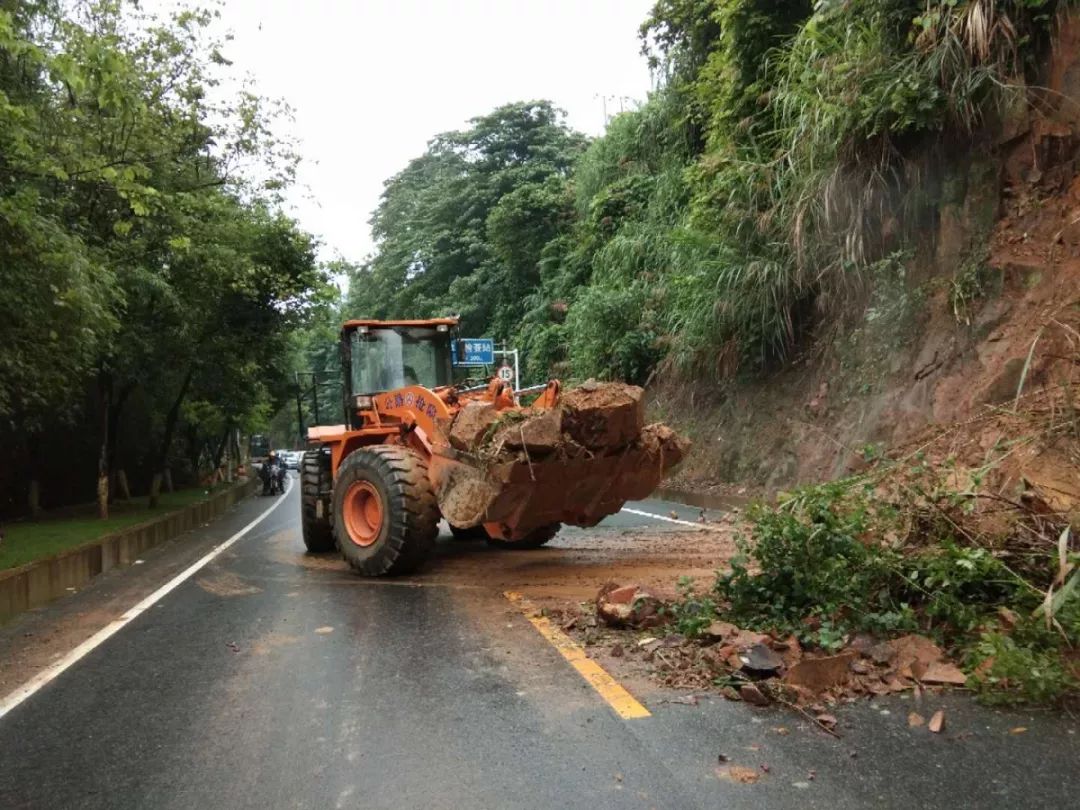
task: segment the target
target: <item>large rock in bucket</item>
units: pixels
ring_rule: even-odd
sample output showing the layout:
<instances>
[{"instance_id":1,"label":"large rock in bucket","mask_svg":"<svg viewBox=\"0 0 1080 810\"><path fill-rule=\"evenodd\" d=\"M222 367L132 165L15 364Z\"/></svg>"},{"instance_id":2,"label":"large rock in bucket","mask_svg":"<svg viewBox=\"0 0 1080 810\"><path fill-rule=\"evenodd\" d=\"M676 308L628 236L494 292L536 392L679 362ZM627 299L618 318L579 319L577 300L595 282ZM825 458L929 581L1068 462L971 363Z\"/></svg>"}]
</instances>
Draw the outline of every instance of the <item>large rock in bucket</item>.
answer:
<instances>
[{"instance_id":1,"label":"large rock in bucket","mask_svg":"<svg viewBox=\"0 0 1080 810\"><path fill-rule=\"evenodd\" d=\"M563 411L563 429L578 443L594 451L625 446L638 439L644 424L643 390L639 387L617 383L600 383L590 380L579 387L562 392L560 401Z\"/></svg>"}]
</instances>

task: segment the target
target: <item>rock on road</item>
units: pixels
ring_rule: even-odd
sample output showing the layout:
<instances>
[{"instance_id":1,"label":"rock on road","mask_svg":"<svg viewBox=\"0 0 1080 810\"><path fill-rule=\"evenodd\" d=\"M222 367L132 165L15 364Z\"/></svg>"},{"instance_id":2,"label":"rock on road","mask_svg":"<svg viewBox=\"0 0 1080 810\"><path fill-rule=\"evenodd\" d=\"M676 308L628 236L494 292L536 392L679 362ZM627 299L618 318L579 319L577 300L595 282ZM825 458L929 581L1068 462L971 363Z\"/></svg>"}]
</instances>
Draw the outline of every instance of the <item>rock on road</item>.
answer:
<instances>
[{"instance_id":1,"label":"rock on road","mask_svg":"<svg viewBox=\"0 0 1080 810\"><path fill-rule=\"evenodd\" d=\"M958 807L1067 806L1076 794L1080 742L1070 721L1041 716L991 714L957 698L948 700L951 735L915 737L901 721L911 701L895 700L844 714L845 740L826 738L791 714L708 699L693 707L664 701L672 696L640 684L632 689L653 715L623 721L502 594L519 577L553 578L563 559L589 569L578 549L617 543L622 528L663 523L628 511L595 530L564 532L553 549L534 553L499 551L444 541L429 573L407 580L363 580L348 573L335 558L302 555L296 487L248 534L0 720L0 808L327 808L455 808ZM1 629L0 659L51 627L122 614L131 583L169 568L175 548L133 570ZM252 498L188 539L189 555L224 540L269 507L270 499ZM697 510L654 502L638 508L693 521ZM731 776L734 762L756 775L745 783ZM1019 736L1007 732L1021 722L1029 731Z\"/></svg>"}]
</instances>

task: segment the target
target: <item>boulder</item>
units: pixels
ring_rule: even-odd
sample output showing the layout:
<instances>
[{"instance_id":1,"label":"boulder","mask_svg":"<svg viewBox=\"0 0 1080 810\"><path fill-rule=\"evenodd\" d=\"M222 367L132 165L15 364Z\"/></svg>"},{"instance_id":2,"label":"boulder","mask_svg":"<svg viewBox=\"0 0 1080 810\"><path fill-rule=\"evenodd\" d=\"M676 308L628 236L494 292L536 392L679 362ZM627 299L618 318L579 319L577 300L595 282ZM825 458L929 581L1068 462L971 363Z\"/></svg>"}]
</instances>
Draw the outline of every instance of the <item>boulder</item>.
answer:
<instances>
[{"instance_id":1,"label":"boulder","mask_svg":"<svg viewBox=\"0 0 1080 810\"><path fill-rule=\"evenodd\" d=\"M643 428L640 435L639 445L648 457L649 461L665 471L669 470L682 461L689 452L691 445L689 440L679 435L668 426L660 423L654 423Z\"/></svg>"},{"instance_id":2,"label":"boulder","mask_svg":"<svg viewBox=\"0 0 1080 810\"><path fill-rule=\"evenodd\" d=\"M762 676L774 674L785 665L780 655L764 643L757 643L752 645L741 654L742 670L754 675Z\"/></svg>"},{"instance_id":3,"label":"boulder","mask_svg":"<svg viewBox=\"0 0 1080 810\"><path fill-rule=\"evenodd\" d=\"M750 683L746 683L741 685L739 689L739 697L744 701L752 705L761 706L765 706L769 705L771 701L762 691L758 686Z\"/></svg>"},{"instance_id":4,"label":"boulder","mask_svg":"<svg viewBox=\"0 0 1080 810\"><path fill-rule=\"evenodd\" d=\"M943 659L943 651L930 639L916 634L909 634L888 642L896 654L895 663L897 673L901 676L907 678L921 679L931 665Z\"/></svg>"},{"instance_id":5,"label":"boulder","mask_svg":"<svg viewBox=\"0 0 1080 810\"><path fill-rule=\"evenodd\" d=\"M459 410L450 426L447 437L451 445L458 450L467 451L475 450L481 443L487 431L497 419L497 414L492 404L483 402L468 402Z\"/></svg>"},{"instance_id":6,"label":"boulder","mask_svg":"<svg viewBox=\"0 0 1080 810\"><path fill-rule=\"evenodd\" d=\"M562 392L560 401L563 411L563 426L567 433L578 443L592 450L602 450L626 446L639 438L644 424L643 390L639 387L616 383L599 383L590 380L582 386Z\"/></svg>"},{"instance_id":7,"label":"boulder","mask_svg":"<svg viewBox=\"0 0 1080 810\"><path fill-rule=\"evenodd\" d=\"M597 619L602 623L612 627L623 628L636 628L655 627L662 623L660 615L661 600L638 585L621 586L615 583L608 583L599 592L595 601Z\"/></svg>"},{"instance_id":8,"label":"boulder","mask_svg":"<svg viewBox=\"0 0 1080 810\"><path fill-rule=\"evenodd\" d=\"M492 444L501 444L513 450L523 449L535 456L542 456L555 451L563 443L562 428L562 409L546 409L527 413L524 419L510 421L507 425L497 428Z\"/></svg>"}]
</instances>

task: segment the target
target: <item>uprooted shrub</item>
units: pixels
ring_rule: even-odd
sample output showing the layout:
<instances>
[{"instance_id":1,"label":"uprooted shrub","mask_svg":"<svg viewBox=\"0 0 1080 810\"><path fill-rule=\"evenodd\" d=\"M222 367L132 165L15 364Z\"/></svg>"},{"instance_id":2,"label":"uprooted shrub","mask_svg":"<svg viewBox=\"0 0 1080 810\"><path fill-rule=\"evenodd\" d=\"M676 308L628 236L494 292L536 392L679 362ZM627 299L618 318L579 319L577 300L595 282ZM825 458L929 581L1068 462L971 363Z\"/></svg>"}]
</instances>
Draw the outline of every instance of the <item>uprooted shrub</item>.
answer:
<instances>
[{"instance_id":1,"label":"uprooted shrub","mask_svg":"<svg viewBox=\"0 0 1080 810\"><path fill-rule=\"evenodd\" d=\"M1080 692L1080 591L1071 529L1015 510L1011 532L991 538L977 530L976 494L949 489L942 474L921 463L903 472L904 485L884 488L881 479L852 479L806 488L781 498L776 506L757 505L749 513L751 537L739 539L740 551L727 573L719 573L713 591L720 615L745 627L781 635L795 633L803 643L829 650L841 647L857 631L882 636L918 631L933 636L964 663L970 685L992 702L1053 702ZM1035 545L1018 537L1042 531L1045 542Z\"/></svg>"}]
</instances>

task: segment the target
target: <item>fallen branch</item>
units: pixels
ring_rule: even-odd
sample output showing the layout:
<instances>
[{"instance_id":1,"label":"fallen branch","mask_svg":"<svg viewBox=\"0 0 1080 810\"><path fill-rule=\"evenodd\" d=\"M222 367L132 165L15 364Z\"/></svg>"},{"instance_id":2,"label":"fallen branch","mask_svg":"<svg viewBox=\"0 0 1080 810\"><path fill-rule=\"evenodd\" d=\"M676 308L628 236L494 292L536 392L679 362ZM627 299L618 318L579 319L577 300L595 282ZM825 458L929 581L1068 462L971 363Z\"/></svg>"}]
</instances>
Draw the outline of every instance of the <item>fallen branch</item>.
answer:
<instances>
[{"instance_id":1,"label":"fallen branch","mask_svg":"<svg viewBox=\"0 0 1080 810\"><path fill-rule=\"evenodd\" d=\"M825 724L801 707L777 694L773 693L771 696L777 702L787 707L796 711L802 715L823 731L837 739L842 739L841 735L832 728Z\"/></svg>"}]
</instances>

